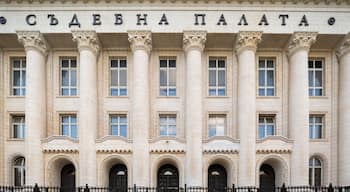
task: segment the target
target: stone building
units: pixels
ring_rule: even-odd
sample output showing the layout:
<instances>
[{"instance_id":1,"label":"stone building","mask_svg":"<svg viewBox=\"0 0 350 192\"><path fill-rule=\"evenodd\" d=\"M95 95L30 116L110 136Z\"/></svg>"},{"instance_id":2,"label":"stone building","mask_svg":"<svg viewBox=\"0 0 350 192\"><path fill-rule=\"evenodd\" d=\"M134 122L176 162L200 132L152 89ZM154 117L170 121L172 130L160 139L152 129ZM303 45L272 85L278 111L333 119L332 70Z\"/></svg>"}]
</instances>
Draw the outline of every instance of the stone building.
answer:
<instances>
[{"instance_id":1,"label":"stone building","mask_svg":"<svg viewBox=\"0 0 350 192\"><path fill-rule=\"evenodd\" d=\"M7 0L0 3L0 185L21 185L80 186L84 185L125 187L134 185L170 187L183 186L197 186L220 187L233 185L244 186L305 185L350 184L350 75L350 44L350 0L269 0L137 0Z\"/></svg>"}]
</instances>

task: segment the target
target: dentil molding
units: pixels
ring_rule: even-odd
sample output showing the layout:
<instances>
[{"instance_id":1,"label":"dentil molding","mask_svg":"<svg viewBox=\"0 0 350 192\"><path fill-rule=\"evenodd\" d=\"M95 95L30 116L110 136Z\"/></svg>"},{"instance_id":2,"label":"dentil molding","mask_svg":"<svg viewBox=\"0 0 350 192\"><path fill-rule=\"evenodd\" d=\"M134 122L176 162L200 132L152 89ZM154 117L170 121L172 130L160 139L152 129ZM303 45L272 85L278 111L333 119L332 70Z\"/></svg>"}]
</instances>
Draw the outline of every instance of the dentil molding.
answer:
<instances>
[{"instance_id":1,"label":"dentil molding","mask_svg":"<svg viewBox=\"0 0 350 192\"><path fill-rule=\"evenodd\" d=\"M237 35L235 47L237 55L238 54L242 53L240 52L247 49L252 50L255 52L257 48L258 43L262 42L261 41L262 35L262 31L240 31Z\"/></svg>"},{"instance_id":2,"label":"dentil molding","mask_svg":"<svg viewBox=\"0 0 350 192\"><path fill-rule=\"evenodd\" d=\"M28 49L35 49L39 51L45 56L47 55L48 45L45 39L42 34L38 31L17 31L17 33L18 41L23 45L27 52Z\"/></svg>"},{"instance_id":3,"label":"dentil molding","mask_svg":"<svg viewBox=\"0 0 350 192\"><path fill-rule=\"evenodd\" d=\"M76 42L77 42L79 51L80 50L85 49L89 49L96 55L98 55L100 48L100 43L96 32L94 31L72 31L73 41Z\"/></svg>"},{"instance_id":4,"label":"dentil molding","mask_svg":"<svg viewBox=\"0 0 350 192\"><path fill-rule=\"evenodd\" d=\"M295 32L291 37L289 42L288 45L288 56L290 56L294 54L297 51L301 49L306 49L308 52L312 44L316 42L317 34L317 32Z\"/></svg>"},{"instance_id":5,"label":"dentil molding","mask_svg":"<svg viewBox=\"0 0 350 192\"><path fill-rule=\"evenodd\" d=\"M204 51L203 50L205 46L206 38L206 31L184 31L183 36L183 48L185 51L186 53L189 49L196 48L200 50L200 51Z\"/></svg>"},{"instance_id":6,"label":"dentil molding","mask_svg":"<svg viewBox=\"0 0 350 192\"><path fill-rule=\"evenodd\" d=\"M138 30L134 31L128 31L128 40L130 43L131 50L134 52L135 51L139 49L146 50L149 54L152 49L152 35L151 31L145 31Z\"/></svg>"}]
</instances>

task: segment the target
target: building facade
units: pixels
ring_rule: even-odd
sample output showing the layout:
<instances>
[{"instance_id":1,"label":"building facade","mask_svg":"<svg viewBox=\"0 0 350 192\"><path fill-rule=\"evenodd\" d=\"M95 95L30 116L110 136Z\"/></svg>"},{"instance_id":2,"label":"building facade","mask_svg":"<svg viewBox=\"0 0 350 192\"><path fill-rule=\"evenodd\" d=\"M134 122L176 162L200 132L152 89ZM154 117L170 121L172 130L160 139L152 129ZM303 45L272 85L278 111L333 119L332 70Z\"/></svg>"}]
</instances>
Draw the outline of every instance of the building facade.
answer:
<instances>
[{"instance_id":1,"label":"building facade","mask_svg":"<svg viewBox=\"0 0 350 192\"><path fill-rule=\"evenodd\" d=\"M7 0L0 3L0 185L21 185L80 186L84 185L125 187L135 184L142 186L196 186L221 187L233 185L241 186L319 185L335 184L350 185L350 78L350 21L350 1L344 0L331 1L321 0L304 1L294 0L249 1L221 0L160 1L64 0L57 1L43 0Z\"/></svg>"}]
</instances>

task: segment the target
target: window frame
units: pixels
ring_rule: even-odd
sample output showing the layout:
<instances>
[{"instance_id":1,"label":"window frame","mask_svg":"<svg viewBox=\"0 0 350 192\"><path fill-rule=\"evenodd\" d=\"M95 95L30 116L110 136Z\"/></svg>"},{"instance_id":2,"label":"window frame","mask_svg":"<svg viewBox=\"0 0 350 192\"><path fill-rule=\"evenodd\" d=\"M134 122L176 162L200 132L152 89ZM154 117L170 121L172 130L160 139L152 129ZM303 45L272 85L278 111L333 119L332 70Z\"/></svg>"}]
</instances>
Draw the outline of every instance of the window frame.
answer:
<instances>
[{"instance_id":1,"label":"window frame","mask_svg":"<svg viewBox=\"0 0 350 192\"><path fill-rule=\"evenodd\" d=\"M276 136L277 129L276 124L276 114L260 114L258 115L257 132L257 138L261 140L267 138L271 136ZM268 134L268 127L270 126L273 125L273 134L271 135ZM263 129L264 129L264 133L263 137L260 137L260 126L264 126ZM267 118L272 118L273 122L274 123L271 123L267 122ZM264 122L262 123L260 123L260 118L263 118L264 120Z\"/></svg>"},{"instance_id":2,"label":"window frame","mask_svg":"<svg viewBox=\"0 0 350 192\"><path fill-rule=\"evenodd\" d=\"M10 138L13 139L20 140L24 140L25 138L25 132L26 128L25 119L25 114L10 114L10 119L11 129ZM16 134L14 134L15 130L15 125L19 126L20 128L19 127L21 134L22 137L17 137L13 136ZM20 123L15 123L13 119L17 117L23 117L23 121L19 122Z\"/></svg>"},{"instance_id":3,"label":"window frame","mask_svg":"<svg viewBox=\"0 0 350 192\"><path fill-rule=\"evenodd\" d=\"M316 181L315 172L316 174L316 169L320 169L321 174L320 177L320 185L318 186L322 186L323 182L324 173L324 163L322 159L316 156L311 156L309 160L309 185L311 186L315 186ZM316 160L318 160L319 161L321 165L316 165ZM312 160L312 165L310 165L310 161ZM311 170L311 176L310 173L310 168ZM311 184L310 182L311 180Z\"/></svg>"},{"instance_id":4,"label":"window frame","mask_svg":"<svg viewBox=\"0 0 350 192\"><path fill-rule=\"evenodd\" d=\"M158 116L158 136L161 137L177 137L178 135L178 115L175 113L159 113ZM161 134L161 129L162 123L161 118L163 117L161 116L166 117L166 125L165 123L166 129L166 134L164 135ZM169 134L170 131L171 133L171 126L175 126L175 135L173 135ZM168 124L171 122L170 118L173 117L175 118L175 124Z\"/></svg>"},{"instance_id":5,"label":"window frame","mask_svg":"<svg viewBox=\"0 0 350 192\"><path fill-rule=\"evenodd\" d=\"M128 138L129 134L129 129L128 114L126 113L111 113L109 114L108 115L108 134L109 136L113 136L125 138ZM120 135L121 131L119 130L121 130L120 126L122 125L126 125L126 135L124 136ZM116 125L117 126L118 134L116 135L112 134L112 125ZM112 116L117 116L118 118L118 122L116 123L112 123ZM125 116L126 120L126 122L125 123L121 123L120 120L120 116Z\"/></svg>"},{"instance_id":6,"label":"window frame","mask_svg":"<svg viewBox=\"0 0 350 192\"><path fill-rule=\"evenodd\" d=\"M63 114L59 114L59 118L60 136L64 136L68 137L72 139L78 139L78 118L77 114L73 113L61 113ZM63 132L63 125L67 125L68 127L68 135L64 135ZM72 126L74 126L74 124L76 128L75 133L76 131L76 137L72 137ZM62 118L66 116L70 117L68 123L63 123L63 119ZM72 123L72 120L71 120L74 115L76 123Z\"/></svg>"},{"instance_id":7,"label":"window frame","mask_svg":"<svg viewBox=\"0 0 350 192\"><path fill-rule=\"evenodd\" d=\"M26 178L25 170L26 172L25 163L25 158L21 156L14 158L12 162L12 175L13 173L12 178L13 186L18 186L16 187L25 186L25 176ZM21 183L20 185L16 185L16 171L14 170L19 169L20 171L20 183ZM22 160L22 161L21 165L16 165L16 163L18 160Z\"/></svg>"},{"instance_id":8,"label":"window frame","mask_svg":"<svg viewBox=\"0 0 350 192\"><path fill-rule=\"evenodd\" d=\"M270 57L260 56L258 57L257 70L257 96L262 97L272 97L276 96L276 61L277 61L276 57ZM267 72L269 71L273 71L273 86L268 86L267 83ZM259 73L261 70L264 71L265 78L264 79L264 85L260 86L260 77ZM267 65L268 60L271 60L273 63L273 68L269 68ZM268 89L273 89L273 95L268 95L267 92ZM263 60L264 60L264 66L262 69L260 66L260 61ZM264 90L264 94L262 95L261 96L259 90L262 89Z\"/></svg>"},{"instance_id":9,"label":"window frame","mask_svg":"<svg viewBox=\"0 0 350 192\"><path fill-rule=\"evenodd\" d=\"M158 60L159 64L158 70L159 76L158 80L159 84L158 91L159 93L157 94L161 97L175 97L178 95L177 84L177 66L178 68L177 57L175 56L160 56ZM170 77L169 79L171 69L174 69L175 71L175 86L171 86L170 83ZM165 69L167 77L166 81L166 85L161 85L161 71ZM167 66L165 67L161 67L161 61L164 60L165 60L167 64ZM170 60L174 60L175 62L175 67L170 67L169 62L170 64ZM175 95L170 95L170 89L175 89ZM165 89L166 90L166 94L164 95L160 94L162 93L161 89Z\"/></svg>"},{"instance_id":10,"label":"window frame","mask_svg":"<svg viewBox=\"0 0 350 192\"><path fill-rule=\"evenodd\" d=\"M323 114L309 114L309 133L309 139L313 140L317 140L324 139L325 137L325 115ZM321 125L321 136L320 138L316 138L316 130L317 125ZM315 119L316 118L321 118L321 123L317 123ZM310 122L310 118L312 118L312 125ZM312 126L312 128L311 128L310 126ZM311 129L313 130L311 131L310 131Z\"/></svg>"},{"instance_id":11,"label":"window frame","mask_svg":"<svg viewBox=\"0 0 350 192\"><path fill-rule=\"evenodd\" d=\"M73 56L65 56L63 57L59 57L59 96L66 97L75 97L79 95L79 91L78 87L79 83L79 79L78 62L77 57ZM62 86L63 82L62 71L64 70L68 71L68 86ZM76 85L74 86L71 85L72 83L71 73L74 69L76 74L75 77ZM64 60L68 60L68 67L64 67L63 68L62 63ZM68 94L66 95L63 94L63 89L67 89L68 90ZM75 60L76 66L74 67L71 66L72 60ZM72 92L72 88L76 90L76 92L73 96Z\"/></svg>"},{"instance_id":12,"label":"window frame","mask_svg":"<svg viewBox=\"0 0 350 192\"><path fill-rule=\"evenodd\" d=\"M325 60L327 59L320 57L309 57L308 60L308 96L311 97L320 97L325 96ZM322 79L321 86L315 86L316 71L321 71L322 77ZM313 79L313 84L310 88L309 82L310 80L309 73L310 71L312 71ZM321 61L322 65L322 68L316 68L315 64L316 62L317 61ZM322 94L320 95L316 95L316 90L321 90ZM309 66L309 62L312 61L313 66L311 69ZM310 91L312 91L312 93L310 96Z\"/></svg>"},{"instance_id":13,"label":"window frame","mask_svg":"<svg viewBox=\"0 0 350 192\"><path fill-rule=\"evenodd\" d=\"M129 93L128 86L128 60L126 56L110 56L108 60L108 96L113 97L127 97ZM125 86L121 86L120 83L120 74L122 70L125 70L126 80L126 84ZM113 86L112 85L112 71L117 71L118 75L117 84L119 85ZM124 66L122 69L120 66L120 62L121 60L125 60L126 65L125 69ZM118 67L112 67L111 65L113 60L114 62L116 59ZM126 94L125 95L121 95L120 93L122 88L125 88L126 92ZM112 95L112 89L116 89L117 90L117 94L116 95Z\"/></svg>"},{"instance_id":14,"label":"window frame","mask_svg":"<svg viewBox=\"0 0 350 192\"><path fill-rule=\"evenodd\" d=\"M207 80L207 93L208 97L226 97L227 95L227 69L228 71L227 64L227 57L225 56L209 56L208 58L207 71L208 75ZM219 86L219 71L224 71L225 73L225 86ZM210 83L210 71L215 71L216 78L215 79L215 86L211 86ZM223 60L225 64L225 67L223 68L219 68L218 64L219 62L219 60ZM215 60L216 66L215 68L211 68L210 65L210 61L213 61L211 60ZM224 89L225 94L223 95L219 95L219 91L220 89ZM215 94L213 95L212 96L210 92L213 88L213 91L215 88Z\"/></svg>"},{"instance_id":15,"label":"window frame","mask_svg":"<svg viewBox=\"0 0 350 192\"><path fill-rule=\"evenodd\" d=\"M225 113L210 113L208 114L207 127L207 136L208 138L219 137L226 136L227 134L227 123L228 119L227 118L227 114ZM220 117L224 118L224 127L223 134L221 135L217 135L218 123L217 117L218 118ZM210 135L210 125L211 127L210 120L212 118L214 118L215 116L215 135Z\"/></svg>"},{"instance_id":16,"label":"window frame","mask_svg":"<svg viewBox=\"0 0 350 192\"><path fill-rule=\"evenodd\" d=\"M24 97L26 94L26 76L27 78L26 68L27 66L26 57L11 57L10 60L10 94L11 96L20 97ZM18 86L14 86L14 73L15 71L19 71L20 73L20 85ZM19 68L15 68L14 65L14 61L15 61L18 60L20 61L20 66ZM19 89L20 93L21 94L14 94L14 89ZM25 72L24 86L23 84L22 86L23 78L23 72ZM23 62L25 66L24 68L23 66Z\"/></svg>"}]
</instances>

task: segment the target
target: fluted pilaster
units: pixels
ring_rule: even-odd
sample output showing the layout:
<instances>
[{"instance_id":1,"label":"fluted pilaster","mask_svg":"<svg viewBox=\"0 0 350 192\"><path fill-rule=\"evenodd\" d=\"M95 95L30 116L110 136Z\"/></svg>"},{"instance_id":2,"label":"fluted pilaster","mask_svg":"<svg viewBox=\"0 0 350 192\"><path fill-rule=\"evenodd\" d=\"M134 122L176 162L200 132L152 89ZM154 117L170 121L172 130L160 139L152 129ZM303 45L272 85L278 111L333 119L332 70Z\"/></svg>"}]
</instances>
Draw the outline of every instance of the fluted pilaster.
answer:
<instances>
[{"instance_id":1,"label":"fluted pilaster","mask_svg":"<svg viewBox=\"0 0 350 192\"><path fill-rule=\"evenodd\" d=\"M31 185L36 183L40 184L44 184L44 175L42 171L37 171L44 169L43 157L41 149L41 139L43 138L46 127L46 67L45 65L48 45L47 45L46 41L41 33L37 31L17 31L18 42L22 43L26 51L26 86L25 107L26 135L25 142L26 152L25 156L26 164L26 184Z\"/></svg>"},{"instance_id":2,"label":"fluted pilaster","mask_svg":"<svg viewBox=\"0 0 350 192\"><path fill-rule=\"evenodd\" d=\"M242 31L238 33L235 46L238 62L238 97L237 106L238 126L240 137L239 169L238 182L240 186L255 186L256 154L255 144L256 138L256 67L255 54L258 44L261 40L262 32L256 31Z\"/></svg>"}]
</instances>

